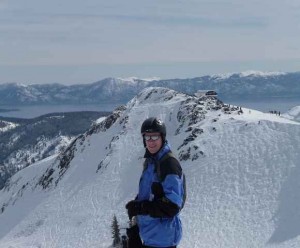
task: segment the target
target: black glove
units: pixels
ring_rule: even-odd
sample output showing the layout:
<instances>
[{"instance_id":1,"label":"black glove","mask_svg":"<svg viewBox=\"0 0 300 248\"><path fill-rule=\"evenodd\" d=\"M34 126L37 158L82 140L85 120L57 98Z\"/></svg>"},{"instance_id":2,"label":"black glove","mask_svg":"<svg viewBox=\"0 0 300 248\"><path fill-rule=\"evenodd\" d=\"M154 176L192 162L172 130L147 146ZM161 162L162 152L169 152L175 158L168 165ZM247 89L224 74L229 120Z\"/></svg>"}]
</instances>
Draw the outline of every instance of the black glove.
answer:
<instances>
[{"instance_id":1,"label":"black glove","mask_svg":"<svg viewBox=\"0 0 300 248\"><path fill-rule=\"evenodd\" d=\"M128 202L125 207L126 207L128 213L129 219L132 219L132 217L137 215L140 214L141 210L141 202L135 200L131 200L133 201Z\"/></svg>"},{"instance_id":2,"label":"black glove","mask_svg":"<svg viewBox=\"0 0 300 248\"><path fill-rule=\"evenodd\" d=\"M148 201L141 201L131 200L133 201L128 202L125 207L126 207L128 213L129 219L132 219L133 216L140 215L145 215L149 214L150 202Z\"/></svg>"},{"instance_id":3,"label":"black glove","mask_svg":"<svg viewBox=\"0 0 300 248\"><path fill-rule=\"evenodd\" d=\"M165 196L165 194L162 186L160 182L153 182L151 186L151 190L154 196L154 199L159 199Z\"/></svg>"}]
</instances>

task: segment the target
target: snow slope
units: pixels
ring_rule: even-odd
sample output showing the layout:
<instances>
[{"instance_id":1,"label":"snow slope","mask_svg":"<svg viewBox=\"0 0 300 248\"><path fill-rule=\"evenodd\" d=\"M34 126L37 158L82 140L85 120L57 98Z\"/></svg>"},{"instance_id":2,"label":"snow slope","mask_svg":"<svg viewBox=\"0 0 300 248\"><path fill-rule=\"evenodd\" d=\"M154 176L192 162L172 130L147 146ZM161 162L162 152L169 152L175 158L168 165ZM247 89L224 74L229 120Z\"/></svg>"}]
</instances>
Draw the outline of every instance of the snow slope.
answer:
<instances>
[{"instance_id":1,"label":"snow slope","mask_svg":"<svg viewBox=\"0 0 300 248\"><path fill-rule=\"evenodd\" d=\"M123 228L127 226L127 216L123 205L135 196L142 167L144 148L139 132L142 121L149 116L158 116L166 122L168 132L167 137L174 153L180 159L187 178L188 199L181 214L184 231L183 239L179 247L193 248L246 247L300 247L300 199L299 195L300 179L300 127L299 123L274 115L227 105L214 98L208 97L200 99L163 88L147 88L130 101L126 106L122 106L100 123L96 123L89 131L79 137L61 154L27 167L12 177L9 183L0 193L0 247L20 248L47 247L79 247L109 247L112 243L110 227L114 213Z\"/></svg>"},{"instance_id":2,"label":"snow slope","mask_svg":"<svg viewBox=\"0 0 300 248\"><path fill-rule=\"evenodd\" d=\"M283 114L283 118L284 117L288 119L300 122L300 106L295 106L286 113Z\"/></svg>"},{"instance_id":3,"label":"snow slope","mask_svg":"<svg viewBox=\"0 0 300 248\"><path fill-rule=\"evenodd\" d=\"M6 121L0 120L0 133L3 132L5 132L11 129L13 129L17 127L19 125L17 124L12 122L8 122Z\"/></svg>"}]
</instances>

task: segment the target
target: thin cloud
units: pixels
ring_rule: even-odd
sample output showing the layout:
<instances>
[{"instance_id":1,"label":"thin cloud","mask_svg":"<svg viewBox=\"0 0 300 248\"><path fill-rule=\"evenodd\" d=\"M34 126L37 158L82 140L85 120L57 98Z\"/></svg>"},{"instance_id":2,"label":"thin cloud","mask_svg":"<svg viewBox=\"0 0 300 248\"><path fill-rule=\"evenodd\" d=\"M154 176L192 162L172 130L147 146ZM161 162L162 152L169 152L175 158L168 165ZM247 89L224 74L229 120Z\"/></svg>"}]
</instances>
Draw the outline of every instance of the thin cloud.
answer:
<instances>
[{"instance_id":1,"label":"thin cloud","mask_svg":"<svg viewBox=\"0 0 300 248\"><path fill-rule=\"evenodd\" d=\"M124 21L136 23L144 22L145 23L165 25L178 26L189 26L212 27L227 27L234 28L234 27L259 28L264 27L268 25L266 20L262 18L255 17L255 18L248 17L244 18L243 17L237 18L224 19L218 18L194 17L182 16L148 16L134 15L136 16L128 15L104 15L103 18L110 19L124 22Z\"/></svg>"}]
</instances>

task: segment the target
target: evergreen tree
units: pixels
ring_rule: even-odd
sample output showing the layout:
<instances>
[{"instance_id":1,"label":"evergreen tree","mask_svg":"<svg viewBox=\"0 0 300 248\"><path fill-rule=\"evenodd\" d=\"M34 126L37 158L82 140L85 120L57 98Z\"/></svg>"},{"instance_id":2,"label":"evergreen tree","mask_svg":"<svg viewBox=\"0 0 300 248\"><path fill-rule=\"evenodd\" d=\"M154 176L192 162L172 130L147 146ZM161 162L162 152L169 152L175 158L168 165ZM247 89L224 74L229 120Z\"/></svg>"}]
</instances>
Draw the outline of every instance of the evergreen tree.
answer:
<instances>
[{"instance_id":1,"label":"evergreen tree","mask_svg":"<svg viewBox=\"0 0 300 248\"><path fill-rule=\"evenodd\" d=\"M118 222L116 217L114 214L112 223L111 228L112 231L113 245L111 246L116 247L120 246L121 242L120 234L120 230Z\"/></svg>"}]
</instances>

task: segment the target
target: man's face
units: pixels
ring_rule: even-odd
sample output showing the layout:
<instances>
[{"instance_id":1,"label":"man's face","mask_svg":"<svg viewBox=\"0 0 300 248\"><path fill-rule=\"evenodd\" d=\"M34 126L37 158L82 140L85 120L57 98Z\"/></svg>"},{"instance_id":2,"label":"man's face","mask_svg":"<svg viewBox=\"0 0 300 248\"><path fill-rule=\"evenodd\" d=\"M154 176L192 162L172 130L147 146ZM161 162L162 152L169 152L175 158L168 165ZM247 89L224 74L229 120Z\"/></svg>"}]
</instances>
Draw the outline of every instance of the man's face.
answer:
<instances>
[{"instance_id":1,"label":"man's face","mask_svg":"<svg viewBox=\"0 0 300 248\"><path fill-rule=\"evenodd\" d=\"M161 134L156 132L157 133L146 133L144 134L144 138L146 143L146 147L151 154L154 154L158 152L162 146L162 139Z\"/></svg>"}]
</instances>

